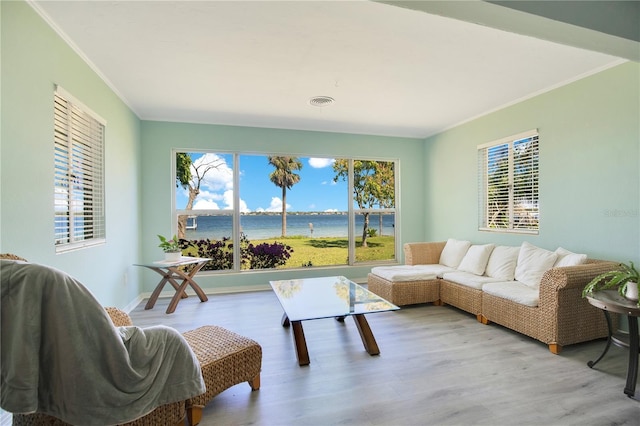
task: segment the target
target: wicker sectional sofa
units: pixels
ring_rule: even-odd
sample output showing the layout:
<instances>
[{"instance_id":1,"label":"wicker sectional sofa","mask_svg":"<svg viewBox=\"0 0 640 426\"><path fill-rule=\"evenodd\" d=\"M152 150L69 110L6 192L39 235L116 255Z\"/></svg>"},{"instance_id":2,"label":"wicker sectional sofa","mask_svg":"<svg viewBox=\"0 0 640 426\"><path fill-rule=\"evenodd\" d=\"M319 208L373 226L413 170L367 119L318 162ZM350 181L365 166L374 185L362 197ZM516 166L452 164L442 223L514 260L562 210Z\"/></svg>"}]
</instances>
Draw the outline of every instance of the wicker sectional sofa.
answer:
<instances>
[{"instance_id":1,"label":"wicker sectional sofa","mask_svg":"<svg viewBox=\"0 0 640 426\"><path fill-rule=\"evenodd\" d=\"M475 315L480 322L487 324L494 322L547 344L552 353L559 354L563 346L605 337L608 332L606 321L601 311L589 304L581 295L583 287L594 277L615 267L617 262L597 260L559 248L554 252L542 249L525 242L519 247L497 246L492 244L474 245L469 242L450 239L442 242L409 243L404 245L405 265L372 268L368 276L368 289L399 306L432 302L436 305L448 304Z\"/></svg>"}]
</instances>

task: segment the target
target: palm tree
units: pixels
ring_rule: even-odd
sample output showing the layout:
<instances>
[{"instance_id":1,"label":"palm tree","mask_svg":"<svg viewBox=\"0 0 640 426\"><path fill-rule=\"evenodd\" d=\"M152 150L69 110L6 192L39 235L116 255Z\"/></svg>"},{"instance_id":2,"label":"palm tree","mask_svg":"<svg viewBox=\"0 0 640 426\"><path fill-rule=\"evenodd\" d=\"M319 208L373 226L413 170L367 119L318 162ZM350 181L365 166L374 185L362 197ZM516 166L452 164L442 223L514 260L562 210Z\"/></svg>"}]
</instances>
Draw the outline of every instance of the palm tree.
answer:
<instances>
[{"instance_id":1,"label":"palm tree","mask_svg":"<svg viewBox=\"0 0 640 426\"><path fill-rule=\"evenodd\" d=\"M294 173L294 172L302 169L302 164L297 157L279 156L268 156L268 163L276 168L272 173L271 171L269 178L274 184L282 189L282 237L286 237L286 190L291 188L294 185L300 181L300 175Z\"/></svg>"}]
</instances>

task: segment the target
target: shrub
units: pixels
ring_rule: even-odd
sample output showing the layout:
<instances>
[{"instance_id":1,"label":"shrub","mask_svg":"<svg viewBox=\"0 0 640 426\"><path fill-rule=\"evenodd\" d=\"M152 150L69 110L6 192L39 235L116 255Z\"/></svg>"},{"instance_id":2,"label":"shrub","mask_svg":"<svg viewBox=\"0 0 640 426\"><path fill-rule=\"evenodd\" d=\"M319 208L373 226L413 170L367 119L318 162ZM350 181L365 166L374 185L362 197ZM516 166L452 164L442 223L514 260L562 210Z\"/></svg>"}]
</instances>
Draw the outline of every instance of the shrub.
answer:
<instances>
[{"instance_id":1,"label":"shrub","mask_svg":"<svg viewBox=\"0 0 640 426\"><path fill-rule=\"evenodd\" d=\"M273 244L263 243L256 245L251 244L243 232L240 241L241 263L241 269L266 269L284 265L290 257L293 251L293 247L275 241ZM208 239L196 240L180 240L182 250L190 248L195 249L194 255L199 257L212 259L201 270L226 270L233 269L233 243L229 237L223 237L223 240L212 240Z\"/></svg>"},{"instance_id":2,"label":"shrub","mask_svg":"<svg viewBox=\"0 0 640 426\"><path fill-rule=\"evenodd\" d=\"M282 243L274 242L273 244L263 243L256 245L249 243L246 249L250 269L262 269L275 268L286 264L287 260L290 258L293 248Z\"/></svg>"},{"instance_id":3,"label":"shrub","mask_svg":"<svg viewBox=\"0 0 640 426\"><path fill-rule=\"evenodd\" d=\"M211 259L201 270L218 270L233 269L233 244L230 238L225 237L221 240L212 240L208 239L196 240L181 240L183 250L187 248L192 248L196 250L195 256L205 258L209 258Z\"/></svg>"}]
</instances>

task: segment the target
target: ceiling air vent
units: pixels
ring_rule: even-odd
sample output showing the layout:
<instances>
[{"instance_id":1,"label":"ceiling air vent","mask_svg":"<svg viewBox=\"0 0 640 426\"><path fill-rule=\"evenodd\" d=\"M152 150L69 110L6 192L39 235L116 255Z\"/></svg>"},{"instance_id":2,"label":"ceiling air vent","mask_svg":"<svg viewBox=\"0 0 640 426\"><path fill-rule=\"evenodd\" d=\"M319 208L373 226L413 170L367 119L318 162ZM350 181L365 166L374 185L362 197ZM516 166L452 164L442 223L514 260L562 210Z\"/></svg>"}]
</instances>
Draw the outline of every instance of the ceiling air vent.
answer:
<instances>
[{"instance_id":1,"label":"ceiling air vent","mask_svg":"<svg viewBox=\"0 0 640 426\"><path fill-rule=\"evenodd\" d=\"M327 106L335 102L336 101L332 98L327 96L318 96L311 98L309 102L311 106L322 107Z\"/></svg>"}]
</instances>

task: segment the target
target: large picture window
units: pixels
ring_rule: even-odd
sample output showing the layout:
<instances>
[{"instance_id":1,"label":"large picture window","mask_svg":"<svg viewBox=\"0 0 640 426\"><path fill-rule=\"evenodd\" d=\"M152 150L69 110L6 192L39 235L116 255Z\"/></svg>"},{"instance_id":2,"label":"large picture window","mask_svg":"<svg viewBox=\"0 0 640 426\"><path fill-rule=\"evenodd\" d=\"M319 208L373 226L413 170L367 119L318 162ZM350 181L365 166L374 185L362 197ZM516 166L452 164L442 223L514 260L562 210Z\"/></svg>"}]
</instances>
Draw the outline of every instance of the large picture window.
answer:
<instances>
[{"instance_id":1,"label":"large picture window","mask_svg":"<svg viewBox=\"0 0 640 426\"><path fill-rule=\"evenodd\" d=\"M538 233L540 213L539 204L539 142L537 130L532 130L483 145L478 147L479 215L479 230L530 233Z\"/></svg>"},{"instance_id":2,"label":"large picture window","mask_svg":"<svg viewBox=\"0 0 640 426\"><path fill-rule=\"evenodd\" d=\"M396 161L322 158L211 152L175 152L175 221L178 237L182 239L185 254L213 258L204 270L244 270L333 266L362 263L391 262L396 260Z\"/></svg>"},{"instance_id":3,"label":"large picture window","mask_svg":"<svg viewBox=\"0 0 640 426\"><path fill-rule=\"evenodd\" d=\"M54 94L54 213L56 252L62 252L105 242L104 174L104 142L106 122L58 86Z\"/></svg>"}]
</instances>

